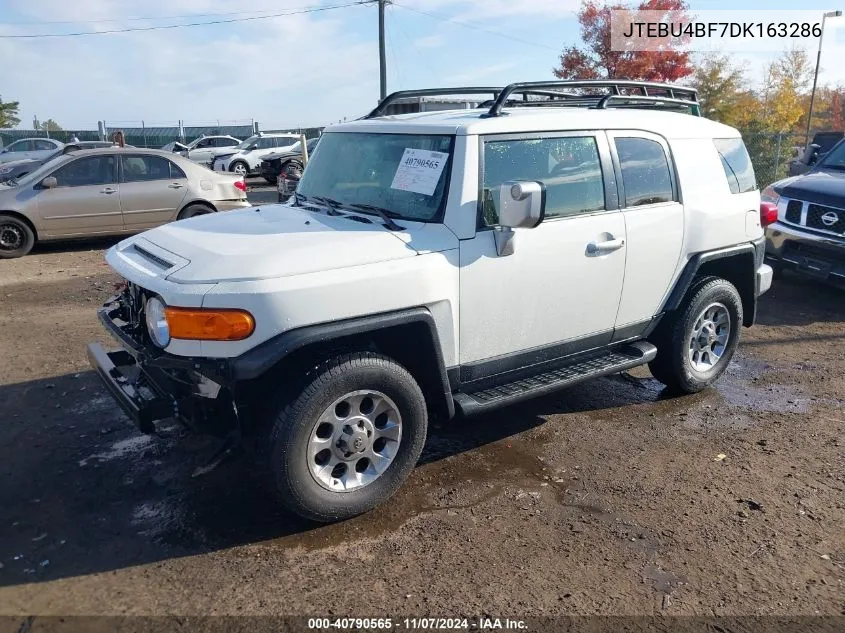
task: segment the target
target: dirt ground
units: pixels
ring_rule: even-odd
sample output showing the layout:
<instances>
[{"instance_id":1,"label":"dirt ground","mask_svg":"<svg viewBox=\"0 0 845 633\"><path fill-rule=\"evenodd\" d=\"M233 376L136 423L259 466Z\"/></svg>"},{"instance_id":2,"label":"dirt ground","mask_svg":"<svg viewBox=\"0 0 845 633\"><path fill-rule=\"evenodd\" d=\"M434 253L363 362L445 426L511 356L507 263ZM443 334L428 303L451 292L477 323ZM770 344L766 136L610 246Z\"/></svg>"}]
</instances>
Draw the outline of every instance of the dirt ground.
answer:
<instances>
[{"instance_id":1,"label":"dirt ground","mask_svg":"<svg viewBox=\"0 0 845 633\"><path fill-rule=\"evenodd\" d=\"M761 302L758 327L745 330L737 359L715 388L691 397L667 398L646 370L598 380L495 415L433 427L422 461L394 500L372 513L341 524L317 527L279 511L260 477L243 460L225 464L206 476L190 477L210 446L173 428L156 437L140 436L111 402L86 364L85 343L108 340L94 314L117 280L103 262L104 242L39 249L26 258L0 264L0 614L263 614L401 616L606 614L627 615L845 614L845 353L845 293L791 276L779 282Z\"/></svg>"}]
</instances>

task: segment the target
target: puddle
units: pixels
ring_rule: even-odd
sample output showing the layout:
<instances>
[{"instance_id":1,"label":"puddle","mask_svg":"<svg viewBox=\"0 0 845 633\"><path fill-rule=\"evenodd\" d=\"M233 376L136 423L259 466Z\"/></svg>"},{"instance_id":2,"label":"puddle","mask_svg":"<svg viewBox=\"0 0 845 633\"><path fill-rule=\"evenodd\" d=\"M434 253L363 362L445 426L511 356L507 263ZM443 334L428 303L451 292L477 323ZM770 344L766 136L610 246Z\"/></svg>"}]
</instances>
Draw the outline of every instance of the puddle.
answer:
<instances>
[{"instance_id":1,"label":"puddle","mask_svg":"<svg viewBox=\"0 0 845 633\"><path fill-rule=\"evenodd\" d=\"M715 389L728 405L763 412L784 412L805 413L809 411L810 398L800 395L792 386L757 384L771 367L767 364L744 356L736 355L722 377L714 385Z\"/></svg>"}]
</instances>

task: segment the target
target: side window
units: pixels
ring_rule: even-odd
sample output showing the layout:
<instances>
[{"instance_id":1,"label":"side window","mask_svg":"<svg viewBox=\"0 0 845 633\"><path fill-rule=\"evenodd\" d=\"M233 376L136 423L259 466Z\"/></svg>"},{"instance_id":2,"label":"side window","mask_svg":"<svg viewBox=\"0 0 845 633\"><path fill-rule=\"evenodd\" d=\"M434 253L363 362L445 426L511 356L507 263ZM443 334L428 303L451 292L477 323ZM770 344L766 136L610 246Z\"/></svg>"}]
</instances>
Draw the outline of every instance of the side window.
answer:
<instances>
[{"instance_id":1,"label":"side window","mask_svg":"<svg viewBox=\"0 0 845 633\"><path fill-rule=\"evenodd\" d=\"M123 156L122 161L123 171L122 182L128 183L170 179L170 161L160 156Z\"/></svg>"},{"instance_id":2,"label":"side window","mask_svg":"<svg viewBox=\"0 0 845 633\"><path fill-rule=\"evenodd\" d=\"M12 144L8 147L8 152L21 152L32 151L33 147L32 141L19 141Z\"/></svg>"},{"instance_id":3,"label":"side window","mask_svg":"<svg viewBox=\"0 0 845 633\"><path fill-rule=\"evenodd\" d=\"M52 143L48 141L37 140L34 141L35 149L39 151L44 150L50 151L56 149L56 146Z\"/></svg>"},{"instance_id":4,"label":"side window","mask_svg":"<svg viewBox=\"0 0 845 633\"><path fill-rule=\"evenodd\" d=\"M200 149L209 147L213 145L213 140L211 139L203 139L197 143L195 147L196 149Z\"/></svg>"},{"instance_id":5,"label":"side window","mask_svg":"<svg viewBox=\"0 0 845 633\"><path fill-rule=\"evenodd\" d=\"M218 138L217 141L217 147L233 147L239 144L239 140L224 138Z\"/></svg>"},{"instance_id":6,"label":"side window","mask_svg":"<svg viewBox=\"0 0 845 633\"><path fill-rule=\"evenodd\" d=\"M605 209L604 186L598 150L594 137L568 137L491 141L484 143L484 165L482 203L482 223L489 226L498 223L499 190L502 183L511 180L533 180L543 182L546 188L546 218L575 216Z\"/></svg>"},{"instance_id":7,"label":"side window","mask_svg":"<svg viewBox=\"0 0 845 633\"><path fill-rule=\"evenodd\" d=\"M70 187L102 185L115 183L115 157L111 155L98 155L75 160L63 166L50 175L56 178L58 187Z\"/></svg>"},{"instance_id":8,"label":"side window","mask_svg":"<svg viewBox=\"0 0 845 633\"><path fill-rule=\"evenodd\" d=\"M671 176L666 155L661 144L651 139L630 137L616 137L615 143L621 167L623 184L625 192L625 207L631 207L672 201L673 197Z\"/></svg>"},{"instance_id":9,"label":"side window","mask_svg":"<svg viewBox=\"0 0 845 633\"><path fill-rule=\"evenodd\" d=\"M713 142L719 155L731 193L736 194L757 190L756 178L751 161L745 146L741 138L728 138L726 139L714 139Z\"/></svg>"},{"instance_id":10,"label":"side window","mask_svg":"<svg viewBox=\"0 0 845 633\"><path fill-rule=\"evenodd\" d=\"M183 170L171 161L167 161L169 164L170 170L170 179L175 180L182 179L186 179L187 177Z\"/></svg>"}]
</instances>

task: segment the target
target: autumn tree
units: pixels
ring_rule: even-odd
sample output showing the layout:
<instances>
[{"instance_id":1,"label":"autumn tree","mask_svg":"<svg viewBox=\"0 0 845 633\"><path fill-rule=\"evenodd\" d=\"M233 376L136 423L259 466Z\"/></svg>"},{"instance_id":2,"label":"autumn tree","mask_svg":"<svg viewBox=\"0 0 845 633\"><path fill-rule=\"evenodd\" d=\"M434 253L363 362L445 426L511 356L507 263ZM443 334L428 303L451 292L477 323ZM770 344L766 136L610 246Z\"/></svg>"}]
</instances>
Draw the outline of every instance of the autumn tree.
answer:
<instances>
[{"instance_id":1,"label":"autumn tree","mask_svg":"<svg viewBox=\"0 0 845 633\"><path fill-rule=\"evenodd\" d=\"M613 50L611 44L611 12L615 10L631 10L627 5L584 0L578 18L581 28L582 45L573 45L565 48L560 58L560 66L553 70L556 77L563 79L629 79L653 81L675 81L693 74L689 53L676 50L647 51ZM637 7L636 11L667 11L684 12L689 8L684 0L643 0Z\"/></svg>"},{"instance_id":2,"label":"autumn tree","mask_svg":"<svg viewBox=\"0 0 845 633\"><path fill-rule=\"evenodd\" d=\"M9 102L3 102L0 96L0 128L12 128L17 126L20 122L20 118L18 118L19 108L19 102L15 101Z\"/></svg>"},{"instance_id":3,"label":"autumn tree","mask_svg":"<svg viewBox=\"0 0 845 633\"><path fill-rule=\"evenodd\" d=\"M806 53L803 49L794 48L784 52L768 66L760 98L760 120L771 132L787 132L796 129L802 118L806 116L805 97L812 80L813 69Z\"/></svg>"},{"instance_id":4,"label":"autumn tree","mask_svg":"<svg viewBox=\"0 0 845 633\"><path fill-rule=\"evenodd\" d=\"M703 57L696 66L691 83L697 90L703 116L739 128L757 113L758 108L756 99L746 88L745 68L733 64L729 55L712 54Z\"/></svg>"}]
</instances>

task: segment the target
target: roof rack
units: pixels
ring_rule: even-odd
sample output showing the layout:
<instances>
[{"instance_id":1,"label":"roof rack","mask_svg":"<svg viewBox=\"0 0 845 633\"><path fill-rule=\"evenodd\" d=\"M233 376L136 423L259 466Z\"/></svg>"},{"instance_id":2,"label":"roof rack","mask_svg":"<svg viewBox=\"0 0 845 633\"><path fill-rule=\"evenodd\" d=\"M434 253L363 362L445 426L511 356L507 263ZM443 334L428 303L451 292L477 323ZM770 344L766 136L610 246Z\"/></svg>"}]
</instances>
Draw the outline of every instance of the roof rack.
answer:
<instances>
[{"instance_id":1,"label":"roof rack","mask_svg":"<svg viewBox=\"0 0 845 633\"><path fill-rule=\"evenodd\" d=\"M490 107L481 117L495 117L503 115L503 107L534 107L543 106L566 107L586 107L604 109L609 107L630 108L654 108L674 110L685 109L693 115L700 116L700 109L697 98L697 91L692 88L663 83L627 80L560 80L544 82L526 82L514 83L504 87L460 87L437 89L406 90L392 93L379 103L377 107L363 118L368 119L383 116L388 106L404 98L429 96L487 94L492 96L493 100L484 102L481 107ZM510 97L515 94L522 94L521 102ZM548 97L544 100L531 99L531 97ZM578 90L577 95L565 90Z\"/></svg>"}]
</instances>

